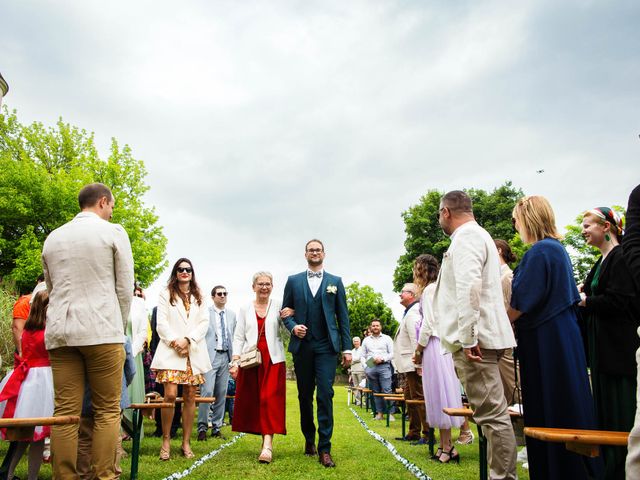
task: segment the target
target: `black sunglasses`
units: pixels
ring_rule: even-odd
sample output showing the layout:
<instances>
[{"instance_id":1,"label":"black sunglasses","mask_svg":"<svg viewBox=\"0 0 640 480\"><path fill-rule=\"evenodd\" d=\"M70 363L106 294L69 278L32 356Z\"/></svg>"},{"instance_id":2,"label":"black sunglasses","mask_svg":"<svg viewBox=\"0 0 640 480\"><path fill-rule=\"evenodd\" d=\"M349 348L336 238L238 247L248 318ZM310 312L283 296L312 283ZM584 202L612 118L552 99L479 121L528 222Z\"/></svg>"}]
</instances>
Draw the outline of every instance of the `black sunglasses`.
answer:
<instances>
[{"instance_id":1,"label":"black sunglasses","mask_svg":"<svg viewBox=\"0 0 640 480\"><path fill-rule=\"evenodd\" d=\"M227 296L228 294L228 292L216 292L215 296Z\"/></svg>"},{"instance_id":2,"label":"black sunglasses","mask_svg":"<svg viewBox=\"0 0 640 480\"><path fill-rule=\"evenodd\" d=\"M184 273L184 272L188 273L192 273L193 269L190 267L178 267L177 270L178 273Z\"/></svg>"}]
</instances>

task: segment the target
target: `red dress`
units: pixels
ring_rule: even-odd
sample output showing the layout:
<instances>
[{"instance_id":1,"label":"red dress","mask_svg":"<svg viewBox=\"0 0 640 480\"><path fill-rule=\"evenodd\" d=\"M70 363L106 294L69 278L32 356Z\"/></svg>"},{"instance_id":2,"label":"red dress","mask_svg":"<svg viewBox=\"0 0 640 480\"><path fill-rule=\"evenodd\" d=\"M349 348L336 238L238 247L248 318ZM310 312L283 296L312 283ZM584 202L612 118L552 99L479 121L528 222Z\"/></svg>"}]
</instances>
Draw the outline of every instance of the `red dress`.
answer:
<instances>
[{"instance_id":1,"label":"red dress","mask_svg":"<svg viewBox=\"0 0 640 480\"><path fill-rule=\"evenodd\" d=\"M273 365L269 353L266 338L262 329L265 319L256 315L258 326L258 332L262 331L257 345L262 357L262 364L257 367L249 369L239 369L236 384L236 392L232 427L233 431L264 435L286 434L285 412L286 404L286 365L284 361Z\"/></svg>"}]
</instances>

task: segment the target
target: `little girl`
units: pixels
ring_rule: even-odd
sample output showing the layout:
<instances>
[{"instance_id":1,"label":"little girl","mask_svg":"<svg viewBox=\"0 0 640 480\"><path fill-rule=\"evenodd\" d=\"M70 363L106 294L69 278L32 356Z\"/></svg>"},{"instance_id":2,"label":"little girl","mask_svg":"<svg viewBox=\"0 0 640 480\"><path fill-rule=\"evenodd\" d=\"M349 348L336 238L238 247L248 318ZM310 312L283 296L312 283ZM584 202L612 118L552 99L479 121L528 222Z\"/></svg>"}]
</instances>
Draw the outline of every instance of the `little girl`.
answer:
<instances>
[{"instance_id":1,"label":"little girl","mask_svg":"<svg viewBox=\"0 0 640 480\"><path fill-rule=\"evenodd\" d=\"M54 394L51 368L44 340L44 332L47 307L50 299L46 290L35 294L22 336L22 357L16 356L14 368L0 383L0 415L5 418L52 417L54 408L53 404ZM32 438L20 439L10 463L7 479L13 478L14 470L30 443L29 455L28 476L29 480L37 480L39 470L42 462L44 446L44 439L50 435L50 426L36 426ZM8 432L3 428L0 432L5 440Z\"/></svg>"}]
</instances>

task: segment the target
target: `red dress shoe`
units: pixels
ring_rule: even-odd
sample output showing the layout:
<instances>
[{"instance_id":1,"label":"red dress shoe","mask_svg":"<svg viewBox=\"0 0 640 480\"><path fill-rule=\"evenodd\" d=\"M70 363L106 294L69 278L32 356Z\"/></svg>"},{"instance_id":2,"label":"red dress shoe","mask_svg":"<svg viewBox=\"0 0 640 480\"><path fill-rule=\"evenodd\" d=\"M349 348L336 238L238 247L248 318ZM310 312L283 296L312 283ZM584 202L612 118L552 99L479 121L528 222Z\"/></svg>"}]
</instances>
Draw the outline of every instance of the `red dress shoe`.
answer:
<instances>
[{"instance_id":1,"label":"red dress shoe","mask_svg":"<svg viewBox=\"0 0 640 480\"><path fill-rule=\"evenodd\" d=\"M326 452L320 452L319 455L319 461L323 466L328 468L330 467L334 467L336 466L332 459L330 453Z\"/></svg>"},{"instance_id":2,"label":"red dress shoe","mask_svg":"<svg viewBox=\"0 0 640 480\"><path fill-rule=\"evenodd\" d=\"M305 444L305 449L304 451L305 455L309 456L313 456L317 455L317 451L316 447L313 443L307 442Z\"/></svg>"}]
</instances>

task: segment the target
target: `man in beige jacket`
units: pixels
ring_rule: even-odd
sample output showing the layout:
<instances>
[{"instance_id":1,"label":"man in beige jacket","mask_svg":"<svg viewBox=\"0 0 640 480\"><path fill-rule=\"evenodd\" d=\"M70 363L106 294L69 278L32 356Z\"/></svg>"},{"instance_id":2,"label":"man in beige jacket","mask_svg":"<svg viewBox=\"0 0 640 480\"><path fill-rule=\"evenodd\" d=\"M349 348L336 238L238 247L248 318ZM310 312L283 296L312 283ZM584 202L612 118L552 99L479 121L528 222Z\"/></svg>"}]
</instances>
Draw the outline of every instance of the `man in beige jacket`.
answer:
<instances>
[{"instance_id":1,"label":"man in beige jacket","mask_svg":"<svg viewBox=\"0 0 640 480\"><path fill-rule=\"evenodd\" d=\"M132 252L128 236L122 226L110 222L115 200L109 188L99 182L85 186L80 192L78 198L81 211L76 217L50 234L43 245L42 262L50 300L48 308L45 341L49 353L53 375L55 398L55 416L80 415L85 382L89 383L92 393L94 412L93 450L92 461L98 479L115 479L114 465L115 451L119 432L121 383L125 353L123 346L125 339L125 327L131 303L134 284ZM55 479L77 479L76 467L78 432L76 425L52 426L51 437L52 462Z\"/></svg>"},{"instance_id":2,"label":"man in beige jacket","mask_svg":"<svg viewBox=\"0 0 640 480\"><path fill-rule=\"evenodd\" d=\"M490 479L516 479L516 442L505 399L499 371L498 362L506 350L515 346L515 338L504 307L498 253L492 238L475 220L470 197L462 191L452 191L442 197L439 210L439 222L443 230L451 239L451 245L444 255L436 286L433 308L442 345L453 353L455 367L474 412L474 418L487 438L489 446Z\"/></svg>"}]
</instances>

